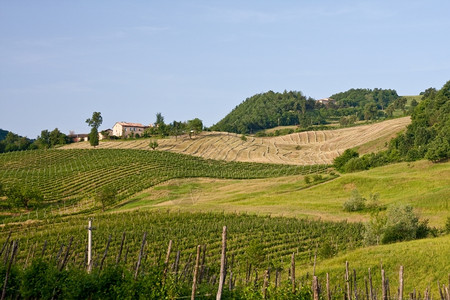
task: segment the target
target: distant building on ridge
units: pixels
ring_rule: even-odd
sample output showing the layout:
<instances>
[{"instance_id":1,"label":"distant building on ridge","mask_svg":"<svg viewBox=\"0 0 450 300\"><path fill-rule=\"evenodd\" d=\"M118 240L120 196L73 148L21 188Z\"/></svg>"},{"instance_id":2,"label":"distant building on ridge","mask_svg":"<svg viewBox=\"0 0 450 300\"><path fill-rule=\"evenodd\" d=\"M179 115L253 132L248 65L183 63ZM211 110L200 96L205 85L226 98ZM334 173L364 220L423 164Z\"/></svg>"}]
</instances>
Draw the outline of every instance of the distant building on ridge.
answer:
<instances>
[{"instance_id":1,"label":"distant building on ridge","mask_svg":"<svg viewBox=\"0 0 450 300\"><path fill-rule=\"evenodd\" d=\"M117 137L121 137L136 136L137 134L141 137L144 132L144 130L151 126L146 126L139 123L118 122L117 121L112 130L112 134Z\"/></svg>"},{"instance_id":2,"label":"distant building on ridge","mask_svg":"<svg viewBox=\"0 0 450 300\"><path fill-rule=\"evenodd\" d=\"M324 99L320 99L316 101L327 106L328 105L332 104L336 104L336 100L331 98L322 98Z\"/></svg>"}]
</instances>

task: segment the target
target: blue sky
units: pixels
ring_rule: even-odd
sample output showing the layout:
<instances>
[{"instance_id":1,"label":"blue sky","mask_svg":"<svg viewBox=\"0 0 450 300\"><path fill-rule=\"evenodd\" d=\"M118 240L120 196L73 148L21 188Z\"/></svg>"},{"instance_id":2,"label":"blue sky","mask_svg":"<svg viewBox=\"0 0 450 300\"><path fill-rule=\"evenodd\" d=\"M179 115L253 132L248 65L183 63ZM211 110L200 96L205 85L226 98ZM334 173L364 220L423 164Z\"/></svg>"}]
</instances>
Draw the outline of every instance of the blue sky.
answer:
<instances>
[{"instance_id":1,"label":"blue sky","mask_svg":"<svg viewBox=\"0 0 450 300\"><path fill-rule=\"evenodd\" d=\"M213 125L248 97L260 92L294 90L317 99L353 88L392 88L402 95L417 94L429 87L440 88L450 77L450 0L330 1L131 1L28 1L0 0L0 127L34 139L42 130L58 128L66 134L71 130L81 134L90 131L85 121L95 111L101 111L104 121L101 129L111 128L116 121L139 122L145 124L154 123L156 113L161 111L167 123L175 120L184 121L198 117L208 126Z\"/></svg>"}]
</instances>

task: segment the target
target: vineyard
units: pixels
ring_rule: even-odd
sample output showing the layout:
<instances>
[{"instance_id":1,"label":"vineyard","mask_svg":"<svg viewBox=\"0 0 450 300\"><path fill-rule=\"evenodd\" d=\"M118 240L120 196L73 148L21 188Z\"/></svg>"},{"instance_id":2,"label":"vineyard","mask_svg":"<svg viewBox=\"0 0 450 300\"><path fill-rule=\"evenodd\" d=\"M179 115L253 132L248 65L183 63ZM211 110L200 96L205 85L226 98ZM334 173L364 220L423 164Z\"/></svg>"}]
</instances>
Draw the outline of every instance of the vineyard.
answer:
<instances>
[{"instance_id":1,"label":"vineyard","mask_svg":"<svg viewBox=\"0 0 450 300\"><path fill-rule=\"evenodd\" d=\"M175 273L175 262L179 281L192 282L194 259L197 245L202 245L203 282L208 283L217 282L220 263L221 235L223 223L228 225L228 244L227 251L230 265L228 271L233 273L235 285L244 285L246 281L255 280L255 271L261 277L263 270L270 267L278 270L280 279L287 280L288 274L287 267L290 263L292 253L294 253L298 268L313 264L315 254L319 253L320 259L348 251L362 246L363 225L359 223L338 222L338 223L265 216L210 213L146 212L131 212L96 215L93 220L93 269L97 270L118 264L134 273L141 247L144 247L140 272L145 273L153 266L160 264L166 255L169 240L173 242L169 271ZM64 268L73 269L86 269L87 217L53 217L49 217L25 226L12 224L1 228L0 247L4 246L0 257L11 250L13 239L19 246L14 263L26 269L35 260L40 258L58 266L64 262ZM143 245L144 233L146 237Z\"/></svg>"},{"instance_id":2,"label":"vineyard","mask_svg":"<svg viewBox=\"0 0 450 300\"><path fill-rule=\"evenodd\" d=\"M128 284L148 278L150 286L157 286L176 283L177 295L168 298L185 298L190 295L192 282L196 280L198 298L214 298L221 272L221 255L223 247L222 226L227 223L225 284L228 295L236 290L239 299L259 299L263 298L284 299L312 299L311 285L317 280L313 275L319 276L321 285L316 291L329 299L358 299L358 295L365 299L397 299L395 288L398 284L398 265L406 261L426 245L428 251L433 251L434 261L427 265L433 267L433 281L415 279L414 268L418 269L417 256L413 265L407 265L405 293L412 292L415 287L420 288L411 299L422 299L421 293L426 293L423 298L437 297L437 288L425 287L439 279L444 284L449 266L445 264L448 251L448 238L409 242L408 247L386 246L373 257L357 257L367 252L362 246L364 227L362 223L327 222L302 219L249 215L210 213L187 213L160 211L99 214L93 218L93 250L91 266L92 276L103 278L112 272L114 277L109 279L114 285L118 285L121 277ZM32 271L39 266L39 276L47 276L48 266L54 266L56 275L63 278L78 273L79 281L85 280L87 263L87 216L59 217L55 215L27 225L11 224L0 229L0 274L6 270L1 266L14 265L14 275L10 281L9 297L17 292L19 270ZM363 264L368 259L374 282L373 288L370 276L370 298L367 286L367 271L351 264L345 274L345 260L353 257ZM339 263L339 269L321 266L330 259ZM59 289L63 283L46 282L52 289ZM398 252L394 262L387 254L393 251ZM154 278L155 269L159 270L161 278ZM329 284L325 272L332 271ZM379 259L381 253L391 265ZM135 279L127 280L132 273ZM391 295L381 296L390 291ZM375 283L383 282L382 287ZM77 285L77 290L84 287ZM380 278L380 270L384 277ZM374 252L377 248L368 251Z\"/></svg>"},{"instance_id":3,"label":"vineyard","mask_svg":"<svg viewBox=\"0 0 450 300\"><path fill-rule=\"evenodd\" d=\"M190 138L186 136L158 140L158 150L186 154L209 159L231 161L302 165L315 165L332 164L334 158L338 156L348 148L359 147L364 151L375 151L381 149L397 133L405 129L410 122L409 116L373 124L334 130L301 132L278 137L260 138L250 136L243 140L240 135L230 133L214 132L205 132L197 136ZM149 150L149 139L138 139L131 141L102 141L98 147L103 149L140 149ZM71 144L64 148L68 149L91 148L87 142Z\"/></svg>"},{"instance_id":4,"label":"vineyard","mask_svg":"<svg viewBox=\"0 0 450 300\"><path fill-rule=\"evenodd\" d=\"M17 183L37 188L43 193L46 204L65 205L78 204L81 200L91 198L93 193L100 187L110 186L117 190L117 198L120 200L162 182L175 178L186 178L203 177L245 179L254 178L263 178L323 172L327 166L304 166L227 162L208 160L197 157L167 152L117 149L97 149L93 150L41 150L6 153L0 155L0 181L6 186L11 186Z\"/></svg>"}]
</instances>

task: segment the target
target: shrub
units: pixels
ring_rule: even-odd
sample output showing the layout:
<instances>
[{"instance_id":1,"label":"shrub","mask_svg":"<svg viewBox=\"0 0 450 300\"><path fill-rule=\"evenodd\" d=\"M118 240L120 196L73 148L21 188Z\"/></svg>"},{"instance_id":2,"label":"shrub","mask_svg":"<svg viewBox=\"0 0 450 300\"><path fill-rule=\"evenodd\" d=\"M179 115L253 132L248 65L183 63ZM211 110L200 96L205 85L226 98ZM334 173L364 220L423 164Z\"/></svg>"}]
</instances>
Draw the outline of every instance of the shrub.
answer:
<instances>
[{"instance_id":1,"label":"shrub","mask_svg":"<svg viewBox=\"0 0 450 300\"><path fill-rule=\"evenodd\" d=\"M343 167L350 159L359 157L359 156L358 152L352 149L348 149L344 151L342 155L339 156L334 159L334 165L336 169L342 172L344 171Z\"/></svg>"},{"instance_id":2,"label":"shrub","mask_svg":"<svg viewBox=\"0 0 450 300\"><path fill-rule=\"evenodd\" d=\"M365 203L366 199L361 196L357 189L353 189L350 197L345 203L344 201L343 207L344 211L350 212L359 211L363 210L365 207Z\"/></svg>"},{"instance_id":3,"label":"shrub","mask_svg":"<svg viewBox=\"0 0 450 300\"><path fill-rule=\"evenodd\" d=\"M306 184L310 184L311 182L311 177L310 176L306 176L305 175L304 180Z\"/></svg>"},{"instance_id":4,"label":"shrub","mask_svg":"<svg viewBox=\"0 0 450 300\"><path fill-rule=\"evenodd\" d=\"M386 214L382 215L378 213L374 214L370 222L366 224L366 230L365 239L367 244L375 244L380 242L384 244L400 241L406 241L426 237L432 231L428 226L428 220L419 221L419 218L415 215L411 206L405 205L396 205L388 208Z\"/></svg>"},{"instance_id":5,"label":"shrub","mask_svg":"<svg viewBox=\"0 0 450 300\"><path fill-rule=\"evenodd\" d=\"M445 229L448 234L450 234L450 216L448 218L447 216L446 226L445 224Z\"/></svg>"}]
</instances>

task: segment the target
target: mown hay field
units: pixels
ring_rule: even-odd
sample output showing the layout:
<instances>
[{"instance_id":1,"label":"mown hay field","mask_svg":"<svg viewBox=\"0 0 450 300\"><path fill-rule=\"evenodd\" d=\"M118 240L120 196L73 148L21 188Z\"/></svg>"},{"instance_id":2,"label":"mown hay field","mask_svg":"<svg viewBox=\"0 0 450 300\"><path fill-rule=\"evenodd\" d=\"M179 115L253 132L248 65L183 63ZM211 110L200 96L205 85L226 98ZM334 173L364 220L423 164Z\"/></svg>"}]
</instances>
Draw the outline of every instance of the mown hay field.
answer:
<instances>
[{"instance_id":1,"label":"mown hay field","mask_svg":"<svg viewBox=\"0 0 450 300\"><path fill-rule=\"evenodd\" d=\"M334 159L347 149L356 147L360 147L360 153L376 151L384 147L386 143L399 132L405 129L410 122L410 117L405 117L372 124L334 130L301 132L277 137L266 137L262 138L247 136L245 141L239 134L216 132L204 132L200 135L189 138L189 136L174 137L158 140L158 150L179 153L217 160L301 165L332 164ZM149 139L137 139L135 140L102 141L97 148L111 149L145 149L150 150ZM69 145L63 148L67 149L91 148L88 142L82 142Z\"/></svg>"}]
</instances>

